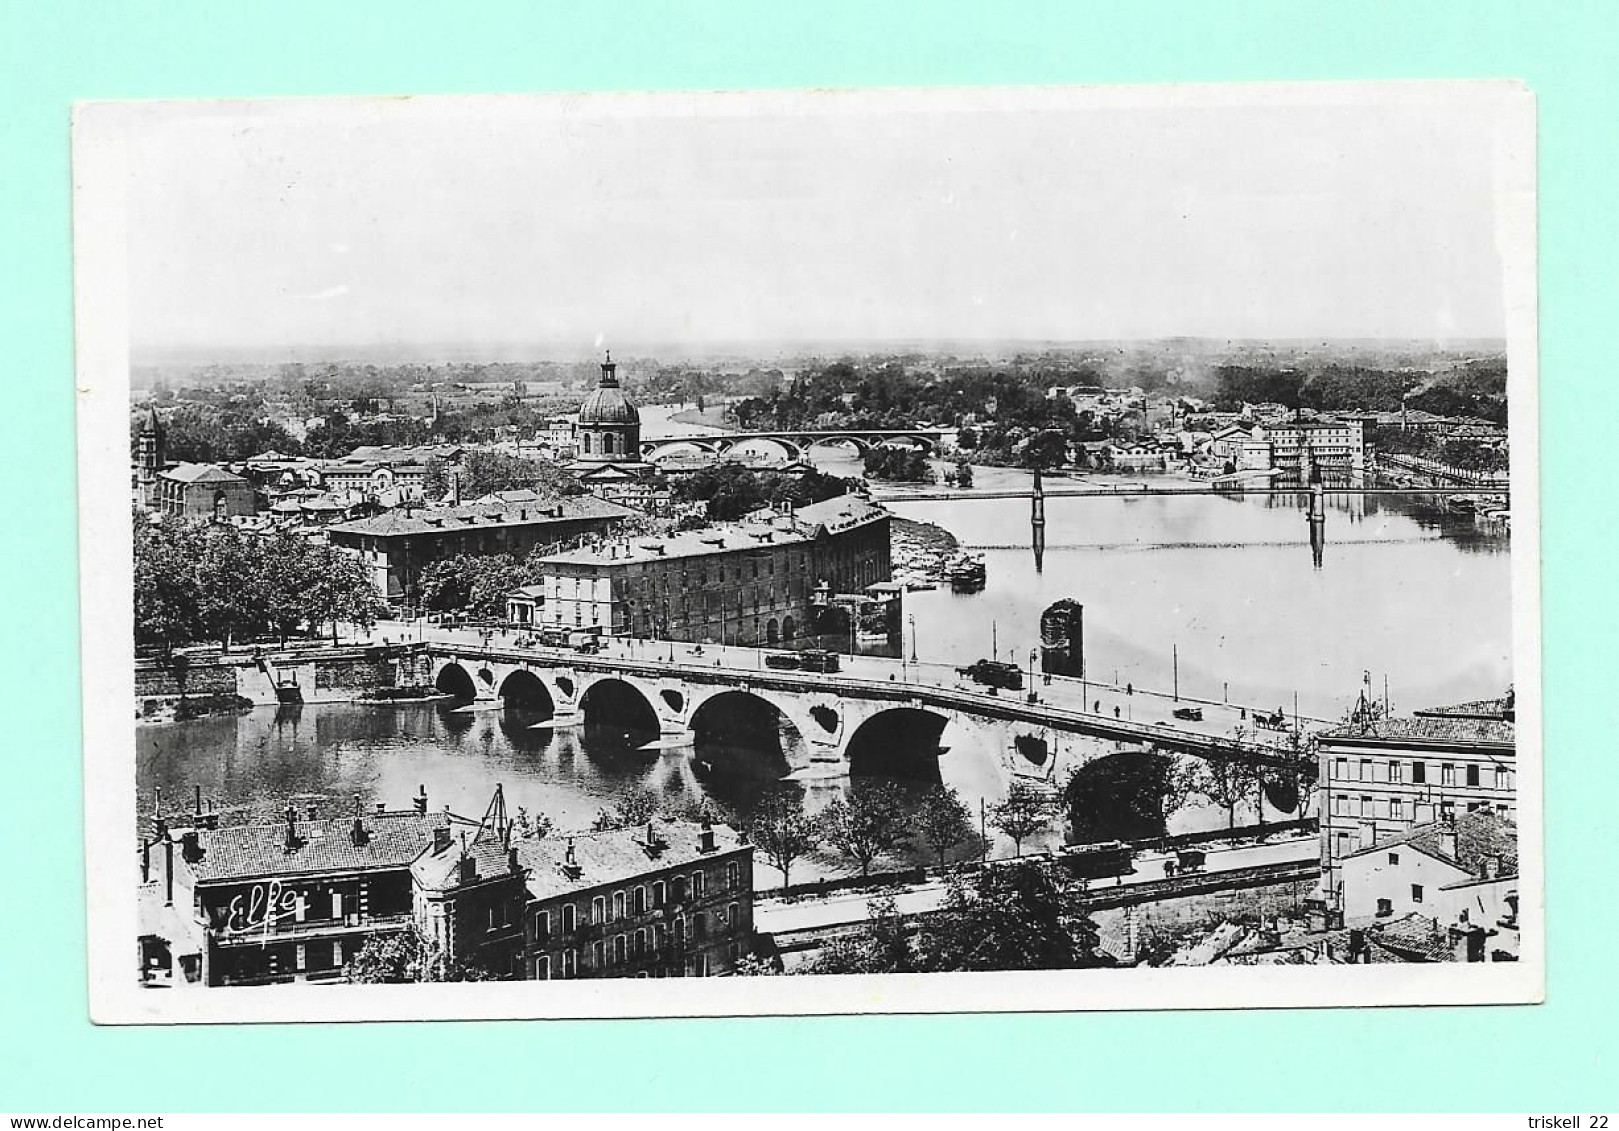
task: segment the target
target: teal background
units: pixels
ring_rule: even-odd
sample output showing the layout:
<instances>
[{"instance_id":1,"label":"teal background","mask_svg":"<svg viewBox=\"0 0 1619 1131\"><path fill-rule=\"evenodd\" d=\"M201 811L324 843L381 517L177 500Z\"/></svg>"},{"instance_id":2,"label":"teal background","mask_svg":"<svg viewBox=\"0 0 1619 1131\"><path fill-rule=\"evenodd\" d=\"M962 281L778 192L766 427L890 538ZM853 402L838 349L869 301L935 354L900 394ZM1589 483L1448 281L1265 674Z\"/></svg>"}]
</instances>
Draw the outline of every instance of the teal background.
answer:
<instances>
[{"instance_id":1,"label":"teal background","mask_svg":"<svg viewBox=\"0 0 1619 1131\"><path fill-rule=\"evenodd\" d=\"M104 3L2 1L0 11L0 365L7 392L0 414L7 552L1 553L8 850L0 960L0 1109L13 1111L362 1110L645 1108L922 1108L1280 1110L1604 1110L1613 1041L1609 971L1618 934L1609 884L1615 789L1611 465L1616 399L1606 355L1615 310L1615 17L1609 3L1372 2L846 3ZM1549 1002L1542 1007L1082 1015L308 1026L97 1030L86 1021L77 617L68 114L73 100L347 94L1445 77L1524 78L1539 95L1547 858L1549 874Z\"/></svg>"}]
</instances>

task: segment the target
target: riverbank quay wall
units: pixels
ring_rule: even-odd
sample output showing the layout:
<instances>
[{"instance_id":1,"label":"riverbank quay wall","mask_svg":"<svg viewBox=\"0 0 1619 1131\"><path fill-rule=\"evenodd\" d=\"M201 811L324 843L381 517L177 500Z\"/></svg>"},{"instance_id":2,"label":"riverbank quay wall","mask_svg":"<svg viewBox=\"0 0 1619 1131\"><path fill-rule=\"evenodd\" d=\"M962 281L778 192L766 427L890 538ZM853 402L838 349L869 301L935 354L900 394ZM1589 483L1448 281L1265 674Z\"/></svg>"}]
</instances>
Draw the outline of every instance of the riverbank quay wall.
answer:
<instances>
[{"instance_id":1,"label":"riverbank quay wall","mask_svg":"<svg viewBox=\"0 0 1619 1131\"><path fill-rule=\"evenodd\" d=\"M432 685L431 660L419 645L368 645L220 653L191 653L173 657L137 659L135 666L135 693L138 702L165 702L205 696L237 695L256 705L277 704L295 692L295 702L345 702L372 698L377 693Z\"/></svg>"}]
</instances>

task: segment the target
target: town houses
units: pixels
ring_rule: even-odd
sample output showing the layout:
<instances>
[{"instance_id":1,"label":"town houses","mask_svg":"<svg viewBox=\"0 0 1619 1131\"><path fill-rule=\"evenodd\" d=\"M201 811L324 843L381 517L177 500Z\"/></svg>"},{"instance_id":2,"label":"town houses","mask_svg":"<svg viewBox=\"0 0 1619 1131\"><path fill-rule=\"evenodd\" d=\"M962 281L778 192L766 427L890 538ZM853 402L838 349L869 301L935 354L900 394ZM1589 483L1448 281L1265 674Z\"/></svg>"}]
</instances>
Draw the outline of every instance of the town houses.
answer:
<instances>
[{"instance_id":1,"label":"town houses","mask_svg":"<svg viewBox=\"0 0 1619 1131\"><path fill-rule=\"evenodd\" d=\"M699 977L729 974L752 949L753 847L736 830L710 821L655 817L636 827L528 836L507 818L499 788L482 820L429 810L425 786L406 810L351 811L335 818L289 806L279 820L228 826L197 802L194 812L158 818L142 842L138 937L143 981L150 985L242 986L347 980L352 963L369 941L410 934L429 949L432 968L421 971L424 981L468 977L527 980L615 977Z\"/></svg>"}]
</instances>

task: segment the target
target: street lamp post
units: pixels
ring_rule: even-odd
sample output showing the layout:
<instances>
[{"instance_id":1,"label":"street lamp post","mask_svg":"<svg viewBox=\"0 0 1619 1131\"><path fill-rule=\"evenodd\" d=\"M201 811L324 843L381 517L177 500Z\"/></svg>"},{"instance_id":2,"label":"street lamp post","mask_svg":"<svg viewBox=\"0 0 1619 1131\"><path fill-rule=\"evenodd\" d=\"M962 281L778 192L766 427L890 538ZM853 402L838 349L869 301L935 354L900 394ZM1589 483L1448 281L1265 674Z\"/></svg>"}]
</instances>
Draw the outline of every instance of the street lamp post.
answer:
<instances>
[{"instance_id":1,"label":"street lamp post","mask_svg":"<svg viewBox=\"0 0 1619 1131\"><path fill-rule=\"evenodd\" d=\"M914 614L908 614L907 618L911 632L911 647L910 660L913 665L918 662L917 650L916 627Z\"/></svg>"}]
</instances>

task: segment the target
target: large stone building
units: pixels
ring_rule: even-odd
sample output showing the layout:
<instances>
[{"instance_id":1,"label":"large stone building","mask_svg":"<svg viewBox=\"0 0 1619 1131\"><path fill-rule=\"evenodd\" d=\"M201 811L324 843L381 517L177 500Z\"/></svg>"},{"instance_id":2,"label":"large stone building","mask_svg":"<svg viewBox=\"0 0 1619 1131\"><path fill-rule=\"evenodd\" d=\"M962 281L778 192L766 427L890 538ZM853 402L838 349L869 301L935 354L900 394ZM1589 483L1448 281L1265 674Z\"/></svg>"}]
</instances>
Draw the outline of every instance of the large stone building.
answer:
<instances>
[{"instance_id":1,"label":"large stone building","mask_svg":"<svg viewBox=\"0 0 1619 1131\"><path fill-rule=\"evenodd\" d=\"M521 558L537 547L552 547L589 535L603 535L635 513L626 507L587 495L508 503L504 502L432 509L400 508L365 519L335 524L327 529L331 543L358 556L373 576L378 595L391 603L417 604L420 572L431 563L461 554L486 555L505 553Z\"/></svg>"},{"instance_id":2,"label":"large stone building","mask_svg":"<svg viewBox=\"0 0 1619 1131\"><path fill-rule=\"evenodd\" d=\"M189 518L204 518L224 520L234 517L251 516L256 513L255 490L246 479L211 464L184 463L157 475L156 509L166 515Z\"/></svg>"},{"instance_id":3,"label":"large stone building","mask_svg":"<svg viewBox=\"0 0 1619 1131\"><path fill-rule=\"evenodd\" d=\"M1264 424L1254 430L1252 440L1270 444L1270 466L1291 480L1301 483L1309 482L1317 473L1325 482L1344 483L1358 481L1365 473L1364 427L1361 421L1345 419Z\"/></svg>"},{"instance_id":4,"label":"large stone building","mask_svg":"<svg viewBox=\"0 0 1619 1131\"><path fill-rule=\"evenodd\" d=\"M1416 826L1488 810L1503 819L1516 819L1516 769L1513 701L1510 694L1504 698L1430 709L1406 718L1364 719L1320 736L1319 795L1324 871L1329 895L1342 899L1342 860Z\"/></svg>"},{"instance_id":5,"label":"large stone building","mask_svg":"<svg viewBox=\"0 0 1619 1131\"><path fill-rule=\"evenodd\" d=\"M737 523L666 536L615 540L541 558L543 596L536 611L541 626L649 638L748 645L790 643L811 632L815 615L831 594L859 593L891 578L889 512L856 496L846 495L792 511L760 511Z\"/></svg>"}]
</instances>

